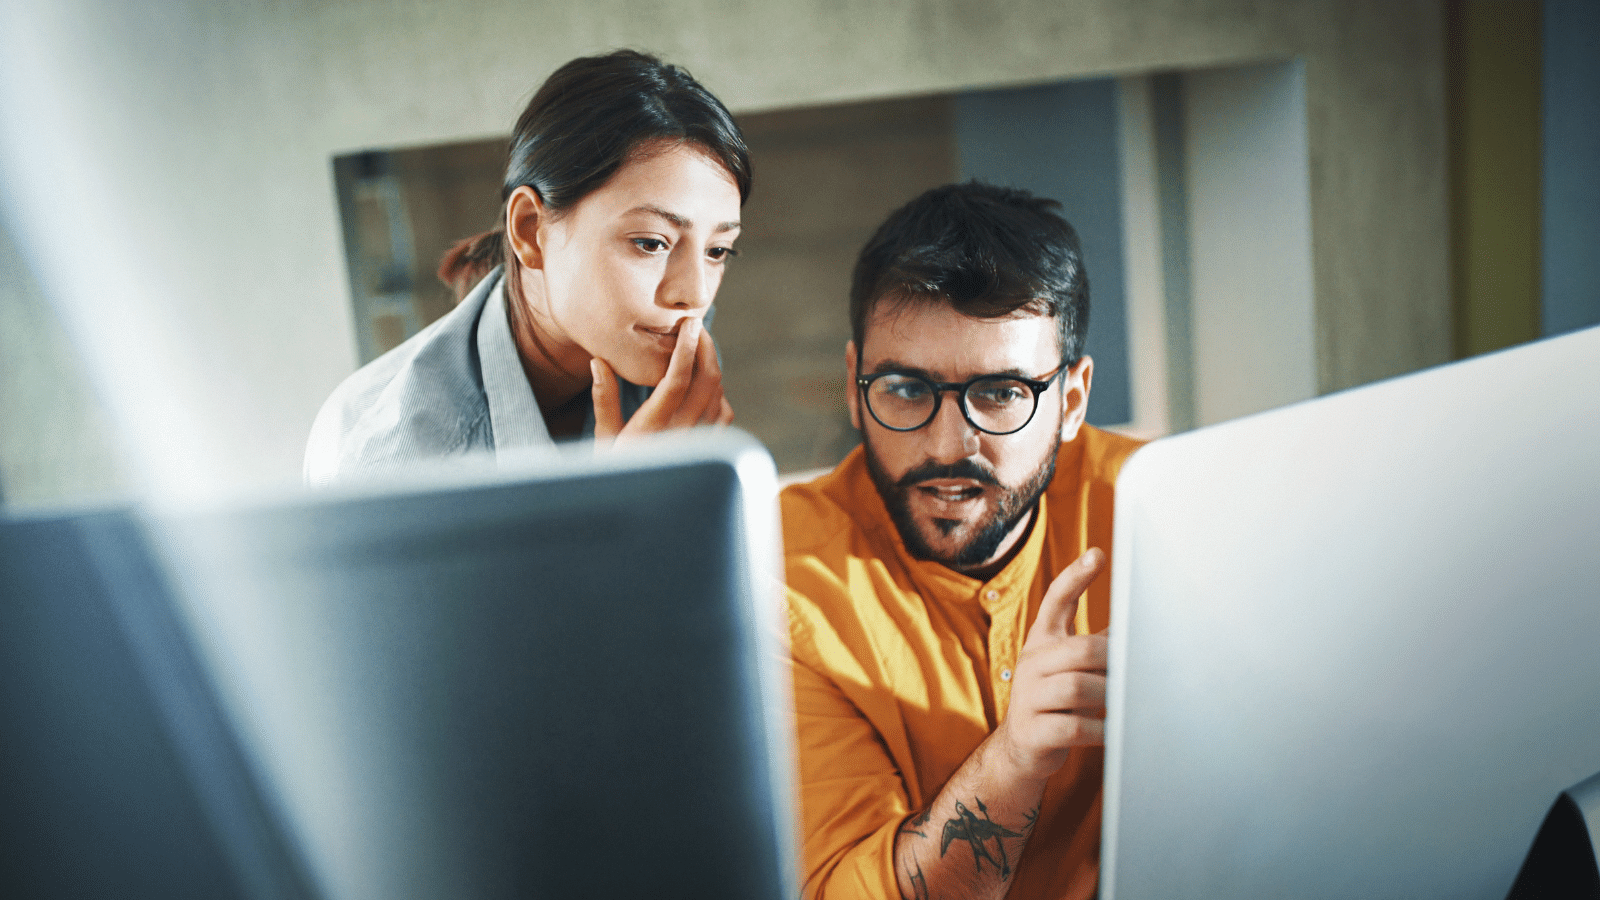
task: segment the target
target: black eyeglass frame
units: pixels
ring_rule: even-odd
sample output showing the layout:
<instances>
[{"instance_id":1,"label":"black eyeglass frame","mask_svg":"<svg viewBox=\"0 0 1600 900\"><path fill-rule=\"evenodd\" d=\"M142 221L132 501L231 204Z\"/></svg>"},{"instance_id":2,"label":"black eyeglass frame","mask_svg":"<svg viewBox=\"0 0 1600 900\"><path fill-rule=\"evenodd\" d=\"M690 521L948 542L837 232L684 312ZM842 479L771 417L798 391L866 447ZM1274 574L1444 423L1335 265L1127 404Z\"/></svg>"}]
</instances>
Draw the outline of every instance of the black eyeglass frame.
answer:
<instances>
[{"instance_id":1,"label":"black eyeglass frame","mask_svg":"<svg viewBox=\"0 0 1600 900\"><path fill-rule=\"evenodd\" d=\"M964 418L974 429L987 434L1002 436L1016 433L1027 427L1037 413L1040 400L1049 387L1072 367L1063 361L1059 367L1042 379L1030 379L1015 375L987 374L976 376L964 382L937 382L910 372L893 370L858 377L856 381L862 402L874 420L884 428L901 433L915 431L925 427L937 417L945 392L955 392L958 397L958 406ZM968 408L967 393L979 381L1008 380L1023 383L1032 389L1033 407L1028 416L1019 426L1009 431L995 431L979 425L973 418ZM918 425L906 428L895 427L884 422L872 407L867 391L873 382L886 376L897 376L915 379L931 387L934 393L934 404L927 418Z\"/></svg>"}]
</instances>

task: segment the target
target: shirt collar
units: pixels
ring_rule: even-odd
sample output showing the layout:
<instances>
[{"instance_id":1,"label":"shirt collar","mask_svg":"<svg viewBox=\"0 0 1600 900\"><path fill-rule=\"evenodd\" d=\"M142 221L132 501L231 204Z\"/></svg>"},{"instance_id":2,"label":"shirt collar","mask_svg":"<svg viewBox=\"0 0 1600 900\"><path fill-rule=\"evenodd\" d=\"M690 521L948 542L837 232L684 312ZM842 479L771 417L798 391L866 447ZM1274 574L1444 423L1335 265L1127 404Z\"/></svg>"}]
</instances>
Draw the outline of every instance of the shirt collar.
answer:
<instances>
[{"instance_id":1,"label":"shirt collar","mask_svg":"<svg viewBox=\"0 0 1600 900\"><path fill-rule=\"evenodd\" d=\"M497 272L478 323L476 341L496 452L549 445L552 441L520 359L508 320L503 276Z\"/></svg>"}]
</instances>

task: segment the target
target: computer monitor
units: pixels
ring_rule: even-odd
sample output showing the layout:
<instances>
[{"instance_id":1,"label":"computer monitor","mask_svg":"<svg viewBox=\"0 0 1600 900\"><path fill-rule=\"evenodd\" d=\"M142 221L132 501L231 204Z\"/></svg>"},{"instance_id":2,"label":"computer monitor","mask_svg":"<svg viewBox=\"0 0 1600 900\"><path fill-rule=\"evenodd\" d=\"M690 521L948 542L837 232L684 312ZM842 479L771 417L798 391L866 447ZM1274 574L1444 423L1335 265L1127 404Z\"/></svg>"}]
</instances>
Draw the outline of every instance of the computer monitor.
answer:
<instances>
[{"instance_id":1,"label":"computer monitor","mask_svg":"<svg viewBox=\"0 0 1600 900\"><path fill-rule=\"evenodd\" d=\"M289 835L281 828L188 641L146 535L131 508L0 516L0 896L37 898L158 897L180 900L306 900L317 897Z\"/></svg>"},{"instance_id":2,"label":"computer monitor","mask_svg":"<svg viewBox=\"0 0 1600 900\"><path fill-rule=\"evenodd\" d=\"M1600 329L1590 329L1154 442L1130 459L1118 483L1113 575L1102 898L1295 897L1505 898L1556 797L1600 771Z\"/></svg>"},{"instance_id":3,"label":"computer monitor","mask_svg":"<svg viewBox=\"0 0 1600 900\"><path fill-rule=\"evenodd\" d=\"M40 532L81 529L81 519L5 521L4 576L11 624L36 628L37 613L88 602L82 587L29 568L90 571L107 606L158 621L165 640L145 641L127 612L116 612L102 642L129 658L108 669L97 646L76 638L99 613L57 627L48 661L32 656L36 672L104 670L71 717L97 734L50 733L61 697L7 696L7 727L29 710L31 755L7 754L0 782L34 778L48 745L90 757L121 753L103 743L126 730L96 722L134 720L157 761L118 759L107 779L120 793L175 797L187 830L153 834L149 818L99 808L96 795L71 798L86 813L35 848L59 860L93 838L157 849L178 864L200 859L213 871L211 896L347 898L589 896L791 897L796 895L791 725L783 673L775 480L770 457L747 435L688 434L599 454L585 449L507 462L498 470L444 469L315 494L199 508L143 508L111 514L127 537L118 553L146 572L143 603L125 602L133 580L105 570L105 554ZM167 658L174 646L195 664L152 679L148 657ZM43 820L53 815L46 789L21 814ZM5 875L49 881L48 860ZM36 554L41 546L68 547L47 564ZM186 885L190 875L166 865L171 884ZM174 684L188 700L165 702Z\"/></svg>"}]
</instances>

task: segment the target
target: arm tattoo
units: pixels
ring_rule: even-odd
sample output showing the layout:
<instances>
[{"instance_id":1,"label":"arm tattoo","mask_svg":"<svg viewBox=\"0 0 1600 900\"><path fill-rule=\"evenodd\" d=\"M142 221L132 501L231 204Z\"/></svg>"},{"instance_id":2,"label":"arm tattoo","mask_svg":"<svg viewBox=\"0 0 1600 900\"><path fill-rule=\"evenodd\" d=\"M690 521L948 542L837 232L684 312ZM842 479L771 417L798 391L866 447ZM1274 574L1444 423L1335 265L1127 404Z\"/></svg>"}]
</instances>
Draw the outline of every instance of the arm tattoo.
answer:
<instances>
[{"instance_id":1,"label":"arm tattoo","mask_svg":"<svg viewBox=\"0 0 1600 900\"><path fill-rule=\"evenodd\" d=\"M945 854L951 844L957 840L963 841L970 847L977 870L981 872L984 859L996 867L1002 879L1010 878L1011 870L1003 839L1007 837L1023 837L1023 834L1006 829L991 820L981 799L974 798L982 817L973 813L960 801L955 802L957 817L950 819L944 824L941 843L941 857ZM995 853L990 853L989 841L994 841Z\"/></svg>"},{"instance_id":2,"label":"arm tattoo","mask_svg":"<svg viewBox=\"0 0 1600 900\"><path fill-rule=\"evenodd\" d=\"M931 815L931 810L925 810L919 815L906 821L901 827L899 831L900 834L907 834L925 838L927 835L919 829L927 824Z\"/></svg>"},{"instance_id":3,"label":"arm tattoo","mask_svg":"<svg viewBox=\"0 0 1600 900\"><path fill-rule=\"evenodd\" d=\"M913 893L909 898L902 891L901 896L902 900L929 900L930 896L925 877L918 862L913 857L914 873L908 868L906 873L912 887Z\"/></svg>"}]
</instances>

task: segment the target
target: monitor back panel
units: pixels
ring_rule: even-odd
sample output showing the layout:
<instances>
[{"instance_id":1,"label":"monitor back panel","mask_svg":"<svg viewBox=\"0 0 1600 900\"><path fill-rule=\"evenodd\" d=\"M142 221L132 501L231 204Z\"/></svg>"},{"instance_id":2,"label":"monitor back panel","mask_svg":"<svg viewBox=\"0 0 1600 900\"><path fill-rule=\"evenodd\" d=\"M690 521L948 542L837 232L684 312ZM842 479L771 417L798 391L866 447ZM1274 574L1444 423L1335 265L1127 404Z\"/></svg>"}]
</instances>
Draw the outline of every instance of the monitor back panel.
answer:
<instances>
[{"instance_id":1,"label":"monitor back panel","mask_svg":"<svg viewBox=\"0 0 1600 900\"><path fill-rule=\"evenodd\" d=\"M202 900L307 900L316 895L292 843L280 828L193 649L143 529L129 509L0 517L0 896L36 898L143 897Z\"/></svg>"},{"instance_id":2,"label":"monitor back panel","mask_svg":"<svg viewBox=\"0 0 1600 900\"><path fill-rule=\"evenodd\" d=\"M1103 893L1108 898L1263 897L1504 898L1546 812L1561 791L1600 771L1600 328L1155 442L1131 459L1119 483L1114 573Z\"/></svg>"},{"instance_id":3,"label":"monitor back panel","mask_svg":"<svg viewBox=\"0 0 1600 900\"><path fill-rule=\"evenodd\" d=\"M778 606L773 518L772 476L747 484L752 454L772 465L757 447L689 444L685 449L580 461L561 474L349 496L251 511L192 512L153 520L183 596L213 598L209 608L195 608L226 694L331 895L342 898L595 896L779 897L792 871L790 810L782 746L787 696L773 676L777 655L764 605Z\"/></svg>"}]
</instances>

